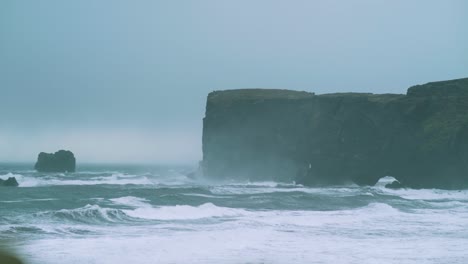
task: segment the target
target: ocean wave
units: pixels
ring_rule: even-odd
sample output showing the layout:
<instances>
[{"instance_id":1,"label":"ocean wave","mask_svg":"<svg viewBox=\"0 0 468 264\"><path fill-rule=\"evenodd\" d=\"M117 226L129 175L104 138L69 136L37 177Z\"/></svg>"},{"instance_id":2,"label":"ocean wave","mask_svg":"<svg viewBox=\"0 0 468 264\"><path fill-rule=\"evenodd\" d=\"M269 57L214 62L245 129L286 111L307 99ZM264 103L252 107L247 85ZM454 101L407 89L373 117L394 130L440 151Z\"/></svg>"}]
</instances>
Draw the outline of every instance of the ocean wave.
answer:
<instances>
[{"instance_id":1,"label":"ocean wave","mask_svg":"<svg viewBox=\"0 0 468 264\"><path fill-rule=\"evenodd\" d=\"M126 214L122 211L118 209L108 208L103 208L98 205L91 205L89 204L83 207L74 209L63 209L56 211L50 211L35 213L33 217L44 218L56 218L59 220L67 220L80 222L84 223L107 222L120 222L129 220Z\"/></svg>"},{"instance_id":2,"label":"ocean wave","mask_svg":"<svg viewBox=\"0 0 468 264\"><path fill-rule=\"evenodd\" d=\"M0 201L0 203L15 203L32 202L39 202L50 201L59 200L55 198L40 198L38 199L28 199L10 200L4 200Z\"/></svg>"},{"instance_id":3,"label":"ocean wave","mask_svg":"<svg viewBox=\"0 0 468 264\"><path fill-rule=\"evenodd\" d=\"M245 185L226 185L214 186L209 189L213 194L220 195L234 195L257 194L289 193L297 192L302 193L308 194L325 195L332 195L335 197L344 197L360 195L366 195L370 196L374 195L370 193L362 193L362 189L356 186L344 186L322 187L306 187L302 185L288 184L276 183L276 185L257 185L253 184Z\"/></svg>"},{"instance_id":4,"label":"ocean wave","mask_svg":"<svg viewBox=\"0 0 468 264\"><path fill-rule=\"evenodd\" d=\"M7 179L10 177L15 177L19 184L19 187L38 187L45 186L68 185L99 185L103 184L114 185L125 185L129 184L140 185L180 186L189 183L193 183L193 180L181 174L162 175L149 173L133 174L112 171L112 173L108 172L78 172L71 174L58 173L38 174L37 173L25 174L14 173L10 172L4 175L0 175L0 179Z\"/></svg>"},{"instance_id":5,"label":"ocean wave","mask_svg":"<svg viewBox=\"0 0 468 264\"><path fill-rule=\"evenodd\" d=\"M468 201L468 190L454 190L432 189L410 189L412 188L393 189L385 188L385 185L391 183L396 180L394 177L387 176L380 179L372 188L380 194L391 195L400 197L404 199L413 200L429 200L427 201L435 200L433 201L442 200L447 200Z\"/></svg>"},{"instance_id":6,"label":"ocean wave","mask_svg":"<svg viewBox=\"0 0 468 264\"><path fill-rule=\"evenodd\" d=\"M31 234L46 233L46 231L39 227L31 225L3 225L1 229L0 227L0 233L3 234L11 234L24 233Z\"/></svg>"},{"instance_id":7,"label":"ocean wave","mask_svg":"<svg viewBox=\"0 0 468 264\"><path fill-rule=\"evenodd\" d=\"M258 211L250 211L246 212L239 217L240 222L244 224L258 226L270 226L274 228L278 228L287 230L293 228L304 228L331 227L335 228L339 226L346 227L369 225L383 225L389 219L401 218L406 217L407 214L385 203L372 203L359 208L351 209L324 211L300 210L280 210Z\"/></svg>"},{"instance_id":8,"label":"ocean wave","mask_svg":"<svg viewBox=\"0 0 468 264\"><path fill-rule=\"evenodd\" d=\"M120 179L125 179L139 177L143 177L152 176L149 174L140 174L142 175L129 174L118 172L113 172L115 173L108 174L106 173L100 174L100 176L91 177L90 179L93 180L108 180L109 178ZM98 173L97 175L99 175Z\"/></svg>"},{"instance_id":9,"label":"ocean wave","mask_svg":"<svg viewBox=\"0 0 468 264\"><path fill-rule=\"evenodd\" d=\"M119 198L111 199L112 203L134 207L134 209L119 209L102 207L98 205L89 205L74 209L63 209L56 211L47 211L34 214L34 217L47 219L54 218L60 221L69 220L67 221L94 224L99 222L120 223L131 222L141 220L192 220L210 218L233 217L247 215L248 211L241 209L222 207L217 206L211 203L206 203L199 206L179 205L154 207L147 203L145 199L141 199L136 197L129 196Z\"/></svg>"},{"instance_id":10,"label":"ocean wave","mask_svg":"<svg viewBox=\"0 0 468 264\"><path fill-rule=\"evenodd\" d=\"M248 211L241 209L222 207L217 206L211 203L206 203L199 206L179 205L172 206L150 207L146 207L138 208L134 210L123 210L127 215L136 218L146 219L153 220L190 220L208 218L231 217L240 216L245 215Z\"/></svg>"},{"instance_id":11,"label":"ocean wave","mask_svg":"<svg viewBox=\"0 0 468 264\"><path fill-rule=\"evenodd\" d=\"M29 239L33 235L38 235L43 237L45 235L58 235L62 236L73 235L83 235L98 234L106 231L109 228L105 225L101 226L92 226L88 224L79 224L75 223L71 224L61 223L38 223L30 224L25 223L21 224L9 224L0 226L0 237L7 237L16 238L20 235L26 235Z\"/></svg>"},{"instance_id":12,"label":"ocean wave","mask_svg":"<svg viewBox=\"0 0 468 264\"><path fill-rule=\"evenodd\" d=\"M9 172L8 173L1 175L0 174L0 179L5 180L6 180L11 177L23 177L23 175Z\"/></svg>"},{"instance_id":13,"label":"ocean wave","mask_svg":"<svg viewBox=\"0 0 468 264\"><path fill-rule=\"evenodd\" d=\"M134 175L123 175L119 173L118 174L114 174L110 176L94 177L88 180L59 180L54 183L57 185L97 185L101 184L120 185L134 184L137 185L152 185L156 183L151 180L146 176Z\"/></svg>"},{"instance_id":14,"label":"ocean wave","mask_svg":"<svg viewBox=\"0 0 468 264\"><path fill-rule=\"evenodd\" d=\"M400 211L397 209L388 204L375 202L376 203L371 203L366 206L360 208L357 210L361 210L366 211L370 213L378 213L382 215L399 213ZM353 211L355 210L350 210Z\"/></svg>"},{"instance_id":15,"label":"ocean wave","mask_svg":"<svg viewBox=\"0 0 468 264\"><path fill-rule=\"evenodd\" d=\"M109 200L116 204L128 206L133 207L150 207L149 200L142 198L131 196L127 196L123 197L111 199Z\"/></svg>"},{"instance_id":16,"label":"ocean wave","mask_svg":"<svg viewBox=\"0 0 468 264\"><path fill-rule=\"evenodd\" d=\"M45 186L68 185L100 185L104 184L113 185L125 185L129 184L140 185L153 185L157 183L153 181L146 176L136 175L126 175L119 173L108 176L104 176L94 177L86 179L85 178L81 179L71 179L65 175L60 174L52 176L27 176L19 174L8 173L8 174L0 176L0 178L5 179L9 177L15 177L19 184L19 187L38 187Z\"/></svg>"},{"instance_id":17,"label":"ocean wave","mask_svg":"<svg viewBox=\"0 0 468 264\"><path fill-rule=\"evenodd\" d=\"M396 178L390 176L387 176L380 178L378 182L373 186L376 187L385 187L385 185L393 183L395 181L397 181Z\"/></svg>"},{"instance_id":18,"label":"ocean wave","mask_svg":"<svg viewBox=\"0 0 468 264\"><path fill-rule=\"evenodd\" d=\"M271 181L254 181L252 182L248 181L250 182L240 183L235 183L225 184L228 186L232 185L233 186L253 187L270 187L275 188L282 184L277 182Z\"/></svg>"},{"instance_id":19,"label":"ocean wave","mask_svg":"<svg viewBox=\"0 0 468 264\"><path fill-rule=\"evenodd\" d=\"M200 197L204 198L221 199L230 199L234 197L235 196L225 196L227 195L222 196L210 195L205 194L191 193L181 193L181 195L185 196Z\"/></svg>"},{"instance_id":20,"label":"ocean wave","mask_svg":"<svg viewBox=\"0 0 468 264\"><path fill-rule=\"evenodd\" d=\"M33 177L20 174L12 173L11 172L4 175L0 175L0 179L6 180L7 179L10 177L15 177L19 185L19 187L32 187L40 185L43 180Z\"/></svg>"},{"instance_id":21,"label":"ocean wave","mask_svg":"<svg viewBox=\"0 0 468 264\"><path fill-rule=\"evenodd\" d=\"M453 190L431 189L407 189L409 188L401 189L390 189L382 187L378 187L374 189L376 189L379 193L383 194L387 194L400 197L409 200L425 200L429 201L434 200L434 201L439 200L447 200L468 201L468 190Z\"/></svg>"},{"instance_id":22,"label":"ocean wave","mask_svg":"<svg viewBox=\"0 0 468 264\"><path fill-rule=\"evenodd\" d=\"M452 208L468 208L468 201L443 201L445 200L440 201L436 200L437 201L427 201L429 202L426 202L435 208L447 209Z\"/></svg>"},{"instance_id":23,"label":"ocean wave","mask_svg":"<svg viewBox=\"0 0 468 264\"><path fill-rule=\"evenodd\" d=\"M96 171L86 170L80 170L73 173L76 175L110 175L117 174L121 173L119 171L111 170Z\"/></svg>"}]
</instances>

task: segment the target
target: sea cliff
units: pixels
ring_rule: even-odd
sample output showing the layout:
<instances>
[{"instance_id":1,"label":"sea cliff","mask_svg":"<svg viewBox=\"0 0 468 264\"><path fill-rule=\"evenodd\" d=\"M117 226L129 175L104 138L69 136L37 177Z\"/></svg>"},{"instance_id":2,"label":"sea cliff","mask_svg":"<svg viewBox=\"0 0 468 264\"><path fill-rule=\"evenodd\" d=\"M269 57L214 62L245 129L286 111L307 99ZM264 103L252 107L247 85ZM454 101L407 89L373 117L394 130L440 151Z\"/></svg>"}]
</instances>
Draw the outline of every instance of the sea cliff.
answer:
<instances>
[{"instance_id":1,"label":"sea cliff","mask_svg":"<svg viewBox=\"0 0 468 264\"><path fill-rule=\"evenodd\" d=\"M378 94L344 93L317 95L305 92L269 89L244 89L211 92L208 96L205 117L203 121L203 174L208 178L221 179L295 181L307 185L334 185L352 183L363 185L373 185L383 176L393 176L404 186L414 188L430 188L459 189L468 187L468 78L411 86L405 94Z\"/></svg>"}]
</instances>

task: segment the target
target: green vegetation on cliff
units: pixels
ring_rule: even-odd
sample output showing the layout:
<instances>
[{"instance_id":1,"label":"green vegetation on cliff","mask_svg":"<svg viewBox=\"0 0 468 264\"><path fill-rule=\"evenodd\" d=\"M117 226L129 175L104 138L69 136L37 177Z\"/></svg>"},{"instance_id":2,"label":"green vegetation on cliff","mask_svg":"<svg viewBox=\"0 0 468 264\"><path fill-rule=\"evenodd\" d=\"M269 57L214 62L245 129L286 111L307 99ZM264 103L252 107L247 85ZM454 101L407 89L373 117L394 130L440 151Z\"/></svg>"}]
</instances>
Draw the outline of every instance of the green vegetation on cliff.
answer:
<instances>
[{"instance_id":1,"label":"green vegetation on cliff","mask_svg":"<svg viewBox=\"0 0 468 264\"><path fill-rule=\"evenodd\" d=\"M463 79L430 83L409 88L407 95L385 94L341 93L320 95L304 92L268 89L250 89L218 91L209 94L203 133L203 168L206 176L216 178L234 178L293 181L311 185L341 184L350 182L372 185L384 176L393 176L406 186L418 188L468 188L468 79Z\"/></svg>"},{"instance_id":2,"label":"green vegetation on cliff","mask_svg":"<svg viewBox=\"0 0 468 264\"><path fill-rule=\"evenodd\" d=\"M290 100L299 99L310 98L315 95L312 93L301 91L284 90L276 89L239 89L236 90L215 91L209 94L209 101L213 103L218 103L230 101L251 100L264 100L285 99Z\"/></svg>"}]
</instances>

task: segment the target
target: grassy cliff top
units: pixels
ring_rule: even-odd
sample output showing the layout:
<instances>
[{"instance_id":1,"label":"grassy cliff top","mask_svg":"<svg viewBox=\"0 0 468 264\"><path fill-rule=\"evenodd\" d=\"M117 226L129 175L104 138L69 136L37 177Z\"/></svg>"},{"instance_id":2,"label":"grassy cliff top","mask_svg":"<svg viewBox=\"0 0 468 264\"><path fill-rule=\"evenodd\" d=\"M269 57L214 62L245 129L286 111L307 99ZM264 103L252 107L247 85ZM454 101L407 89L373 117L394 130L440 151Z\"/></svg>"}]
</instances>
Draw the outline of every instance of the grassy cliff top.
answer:
<instances>
[{"instance_id":1,"label":"grassy cliff top","mask_svg":"<svg viewBox=\"0 0 468 264\"><path fill-rule=\"evenodd\" d=\"M286 99L287 100L293 100L314 98L316 95L310 92L281 89L258 89L241 89L214 91L208 95L208 101L212 103L222 103L240 101L276 100ZM417 85L409 88L407 94L409 98L419 97L446 96L468 96L468 78L464 78L462 79L458 79L446 81L432 82L422 85ZM402 94L383 94L361 93L351 93L334 93L318 95L316 97L327 98L365 98L371 102L386 103L406 96Z\"/></svg>"},{"instance_id":2,"label":"grassy cliff top","mask_svg":"<svg viewBox=\"0 0 468 264\"><path fill-rule=\"evenodd\" d=\"M298 91L282 89L236 89L232 90L212 91L208 96L208 101L212 103L221 103L237 101L246 101L269 100L285 99L290 100L307 99L315 97L315 96L323 98L338 98L342 97L351 98L365 98L370 101L379 102L386 102L400 98L405 95L399 94L383 94L361 93L335 93L316 95L313 93L302 91Z\"/></svg>"},{"instance_id":3,"label":"grassy cliff top","mask_svg":"<svg viewBox=\"0 0 468 264\"><path fill-rule=\"evenodd\" d=\"M211 92L208 96L208 100L212 102L232 101L247 100L263 100L286 99L301 99L312 98L315 94L303 91L298 91L278 89L236 89L234 90L227 90L217 91Z\"/></svg>"},{"instance_id":4,"label":"grassy cliff top","mask_svg":"<svg viewBox=\"0 0 468 264\"><path fill-rule=\"evenodd\" d=\"M407 92L407 95L412 96L428 96L451 95L468 95L468 78L458 79L450 80L446 81L432 82L422 85L418 85L410 87Z\"/></svg>"},{"instance_id":5,"label":"grassy cliff top","mask_svg":"<svg viewBox=\"0 0 468 264\"><path fill-rule=\"evenodd\" d=\"M398 99L406 95L401 94L384 94L362 93L357 93L350 92L346 93L334 93L318 95L323 98L344 98L342 97L351 98L365 98L373 102L383 102L381 103L389 102L393 100Z\"/></svg>"}]
</instances>

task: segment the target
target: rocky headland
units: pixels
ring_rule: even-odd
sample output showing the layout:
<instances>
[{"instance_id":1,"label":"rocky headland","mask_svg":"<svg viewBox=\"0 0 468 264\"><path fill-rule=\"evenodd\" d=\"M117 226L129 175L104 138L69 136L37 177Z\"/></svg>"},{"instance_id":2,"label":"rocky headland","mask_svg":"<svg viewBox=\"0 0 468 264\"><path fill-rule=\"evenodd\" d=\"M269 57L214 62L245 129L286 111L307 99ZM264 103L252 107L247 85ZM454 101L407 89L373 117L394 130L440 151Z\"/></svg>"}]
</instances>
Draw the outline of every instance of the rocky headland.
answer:
<instances>
[{"instance_id":1,"label":"rocky headland","mask_svg":"<svg viewBox=\"0 0 468 264\"><path fill-rule=\"evenodd\" d=\"M373 185L383 176L392 176L398 180L392 187L459 189L468 188L468 78L417 85L409 88L406 94L387 94L343 93L316 95L312 93L287 90L261 89L244 89L211 92L208 96L203 127L203 174L207 177L217 179L229 178L236 179L290 181L313 186L346 184Z\"/></svg>"}]
</instances>

